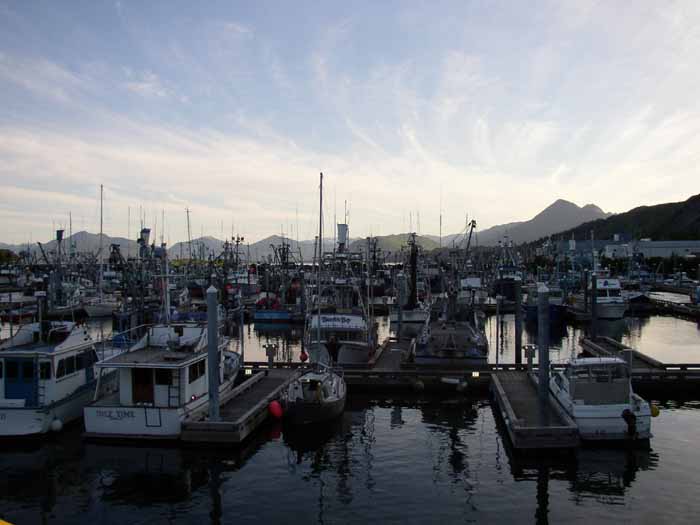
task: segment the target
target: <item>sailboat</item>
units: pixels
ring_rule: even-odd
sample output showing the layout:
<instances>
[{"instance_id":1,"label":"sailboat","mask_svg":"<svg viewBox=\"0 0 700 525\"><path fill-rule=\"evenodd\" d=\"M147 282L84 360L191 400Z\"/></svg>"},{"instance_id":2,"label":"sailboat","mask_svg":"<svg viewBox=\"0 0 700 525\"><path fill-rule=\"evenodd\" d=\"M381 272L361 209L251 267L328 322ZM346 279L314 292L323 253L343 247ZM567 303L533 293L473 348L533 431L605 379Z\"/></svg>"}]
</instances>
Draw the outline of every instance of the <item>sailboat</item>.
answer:
<instances>
[{"instance_id":1,"label":"sailboat","mask_svg":"<svg viewBox=\"0 0 700 525\"><path fill-rule=\"evenodd\" d=\"M99 317L106 317L111 316L114 311L119 309L121 304L118 298L113 295L104 296L104 267L103 244L103 184L100 187L100 221L99 248L98 259L99 263L98 274L97 297L88 298L83 300L83 308L88 316L92 318Z\"/></svg>"},{"instance_id":2,"label":"sailboat","mask_svg":"<svg viewBox=\"0 0 700 525\"><path fill-rule=\"evenodd\" d=\"M329 366L321 362L321 357L317 351L316 360L313 366L291 382L282 395L282 401L285 408L286 417L289 422L295 424L305 424L326 421L338 416L344 411L347 389L343 377ZM319 229L319 259L317 281L319 285L317 322L306 325L308 329L316 332L316 343L320 348L321 342L321 283L322 231L323 173L320 177L320 206Z\"/></svg>"}]
</instances>

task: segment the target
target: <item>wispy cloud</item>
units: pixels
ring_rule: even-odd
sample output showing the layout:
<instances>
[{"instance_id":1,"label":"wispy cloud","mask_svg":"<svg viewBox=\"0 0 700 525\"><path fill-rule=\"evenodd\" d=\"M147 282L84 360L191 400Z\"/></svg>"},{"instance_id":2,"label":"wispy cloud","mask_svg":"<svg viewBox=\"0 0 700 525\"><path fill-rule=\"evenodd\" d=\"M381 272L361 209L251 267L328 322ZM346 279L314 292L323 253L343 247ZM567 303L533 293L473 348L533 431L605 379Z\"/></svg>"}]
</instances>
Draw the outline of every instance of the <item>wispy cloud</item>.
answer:
<instances>
[{"instance_id":1,"label":"wispy cloud","mask_svg":"<svg viewBox=\"0 0 700 525\"><path fill-rule=\"evenodd\" d=\"M149 98L165 98L170 96L170 92L163 85L159 77L151 71L146 71L139 74L132 73L129 69L126 76L130 79L123 84L128 90L136 94Z\"/></svg>"},{"instance_id":2,"label":"wispy cloud","mask_svg":"<svg viewBox=\"0 0 700 525\"><path fill-rule=\"evenodd\" d=\"M172 12L136 13L125 4L114 23L114 6L108 22L73 34L57 22L63 38L36 34L31 18L20 6L5 7L13 22L0 36L0 116L0 184L9 189L0 200L0 216L7 231L23 240L36 223L76 208L89 209L100 181L108 187L112 232L125 234L127 207L142 205L152 211L164 208L175 239L184 233L184 205L193 208L195 220L209 233L218 233L220 221L244 224L251 239L269 234L300 211L307 235L313 236L318 172L323 170L334 193L352 200L354 233L361 234L381 223L383 232L399 231L407 211L421 211L423 231L436 230L440 185L448 228L461 228L465 209L483 226L527 218L558 197L595 203L612 212L700 193L700 103L695 88L700 82L695 62L700 52L700 8L696 2L622 4L599 2L560 3L545 1L501 11L490 4L455 4L439 13L418 5L402 5L397 11L380 3L356 3L348 16L323 7L307 13L302 6L283 6L271 14L227 5L213 16L195 8ZM123 43L118 52L105 43L107 34Z\"/></svg>"}]
</instances>

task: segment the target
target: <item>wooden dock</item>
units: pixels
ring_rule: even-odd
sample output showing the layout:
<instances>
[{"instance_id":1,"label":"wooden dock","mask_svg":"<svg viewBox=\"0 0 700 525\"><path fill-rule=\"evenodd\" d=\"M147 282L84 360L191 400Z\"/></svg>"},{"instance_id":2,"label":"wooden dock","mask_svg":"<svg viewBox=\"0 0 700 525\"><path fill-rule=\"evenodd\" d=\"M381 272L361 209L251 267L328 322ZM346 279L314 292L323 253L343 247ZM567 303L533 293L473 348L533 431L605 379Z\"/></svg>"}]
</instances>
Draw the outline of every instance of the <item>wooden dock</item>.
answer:
<instances>
[{"instance_id":1,"label":"wooden dock","mask_svg":"<svg viewBox=\"0 0 700 525\"><path fill-rule=\"evenodd\" d=\"M536 381L531 373L505 370L492 373L492 391L501 414L513 447L517 449L537 449L548 448L563 449L576 447L579 443L578 428L576 424L559 406L554 398L548 393L548 401L543 414L539 404L539 396Z\"/></svg>"},{"instance_id":2,"label":"wooden dock","mask_svg":"<svg viewBox=\"0 0 700 525\"><path fill-rule=\"evenodd\" d=\"M292 380L298 376L299 371L291 368L272 368L259 371L236 388L230 399L220 408L220 421L209 421L206 417L196 420L186 420L182 426L181 440L187 442L240 444L268 417L268 406L271 401L279 398L281 391L289 385Z\"/></svg>"},{"instance_id":3,"label":"wooden dock","mask_svg":"<svg viewBox=\"0 0 700 525\"><path fill-rule=\"evenodd\" d=\"M631 354L631 370L648 369L655 369L659 370L664 367L663 363L634 349L620 343L609 337L598 337L594 339L584 337L581 341L581 348L587 353L597 357L619 357L629 362L629 354Z\"/></svg>"}]
</instances>

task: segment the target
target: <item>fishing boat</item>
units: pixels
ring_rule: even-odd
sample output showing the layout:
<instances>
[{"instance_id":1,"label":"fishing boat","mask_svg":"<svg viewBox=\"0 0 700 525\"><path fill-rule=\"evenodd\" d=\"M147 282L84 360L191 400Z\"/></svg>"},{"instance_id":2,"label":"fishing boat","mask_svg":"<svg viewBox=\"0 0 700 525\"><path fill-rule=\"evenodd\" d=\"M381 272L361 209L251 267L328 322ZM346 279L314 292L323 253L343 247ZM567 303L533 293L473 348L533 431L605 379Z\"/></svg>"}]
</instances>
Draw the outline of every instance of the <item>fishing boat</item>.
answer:
<instances>
[{"instance_id":1,"label":"fishing boat","mask_svg":"<svg viewBox=\"0 0 700 525\"><path fill-rule=\"evenodd\" d=\"M605 319L622 319L627 308L627 303L622 295L622 291L619 279L604 277L596 277L596 314L598 318Z\"/></svg>"},{"instance_id":2,"label":"fishing boat","mask_svg":"<svg viewBox=\"0 0 700 525\"><path fill-rule=\"evenodd\" d=\"M324 364L316 363L313 368L305 372L293 381L289 385L282 395L282 403L284 410L285 419L291 423L301 425L329 421L341 415L345 406L347 389L343 377Z\"/></svg>"},{"instance_id":3,"label":"fishing boat","mask_svg":"<svg viewBox=\"0 0 700 525\"><path fill-rule=\"evenodd\" d=\"M23 325L13 336L0 344L0 436L15 437L45 434L50 431L60 431L64 425L81 417L84 406L90 402L95 390L95 365L97 358L94 342L84 327L71 322L42 321Z\"/></svg>"},{"instance_id":4,"label":"fishing boat","mask_svg":"<svg viewBox=\"0 0 700 525\"><path fill-rule=\"evenodd\" d=\"M604 358L584 358L572 359L566 369L555 371L551 377L549 387L552 394L563 408L577 423L580 437L585 440L601 441L622 440L647 440L652 436L650 431L652 410L649 403L633 392L627 362L614 356Z\"/></svg>"},{"instance_id":5,"label":"fishing boat","mask_svg":"<svg viewBox=\"0 0 700 525\"><path fill-rule=\"evenodd\" d=\"M414 362L418 364L439 365L445 368L460 367L486 364L488 357L488 343L484 329L484 313L478 308L472 308L468 310L457 309L457 298L456 293L449 293L445 304L446 308L439 320L432 322L426 321L419 335L415 340L412 350Z\"/></svg>"},{"instance_id":6,"label":"fishing boat","mask_svg":"<svg viewBox=\"0 0 700 525\"><path fill-rule=\"evenodd\" d=\"M179 439L182 421L187 417L195 417L208 409L208 375L207 324L186 322L162 324L151 326L138 342L122 354L95 364L100 372L94 400L84 408L86 437L94 438L169 439ZM240 365L240 355L227 350L230 340L225 337L219 337L220 378L219 395L220 403L227 401L232 394ZM118 370L118 380L109 386L103 386L104 378L102 372L111 369Z\"/></svg>"},{"instance_id":7,"label":"fishing boat","mask_svg":"<svg viewBox=\"0 0 700 525\"><path fill-rule=\"evenodd\" d=\"M525 312L525 318L527 323L537 323L538 319L539 297L539 292L547 292L549 300L549 324L556 325L560 324L564 321L566 308L564 302L564 294L562 288L555 284L546 284L542 282L537 282L526 286L526 299L523 305Z\"/></svg>"}]
</instances>

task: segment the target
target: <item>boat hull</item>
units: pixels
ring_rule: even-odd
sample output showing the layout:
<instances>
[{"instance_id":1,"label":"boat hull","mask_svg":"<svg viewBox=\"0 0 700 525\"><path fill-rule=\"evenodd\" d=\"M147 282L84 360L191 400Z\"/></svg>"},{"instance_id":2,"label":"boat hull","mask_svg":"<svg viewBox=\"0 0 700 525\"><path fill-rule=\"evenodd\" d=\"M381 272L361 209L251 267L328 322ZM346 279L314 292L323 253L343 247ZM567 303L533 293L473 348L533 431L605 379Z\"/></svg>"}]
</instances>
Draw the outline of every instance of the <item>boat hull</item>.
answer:
<instances>
[{"instance_id":1,"label":"boat hull","mask_svg":"<svg viewBox=\"0 0 700 525\"><path fill-rule=\"evenodd\" d=\"M304 425L323 422L333 420L341 415L345 406L345 397L329 402L313 402L295 401L286 403L284 415L285 421L297 425Z\"/></svg>"},{"instance_id":2,"label":"boat hull","mask_svg":"<svg viewBox=\"0 0 700 525\"><path fill-rule=\"evenodd\" d=\"M351 344L345 343L340 346L338 353L338 365L367 365L371 357L370 348L365 344Z\"/></svg>"},{"instance_id":3,"label":"boat hull","mask_svg":"<svg viewBox=\"0 0 700 525\"><path fill-rule=\"evenodd\" d=\"M625 303L596 303L596 314L598 318L603 319L608 319L612 320L624 318L624 315L627 308Z\"/></svg>"},{"instance_id":4,"label":"boat hull","mask_svg":"<svg viewBox=\"0 0 700 525\"><path fill-rule=\"evenodd\" d=\"M21 437L44 434L51 432L51 425L54 420L59 420L64 425L81 418L83 413L83 407L90 402L94 392L94 382L84 387L69 397L46 407L28 408L0 407L0 437L6 438Z\"/></svg>"},{"instance_id":5,"label":"boat hull","mask_svg":"<svg viewBox=\"0 0 700 525\"><path fill-rule=\"evenodd\" d=\"M632 439L645 440L651 438L651 413L636 413L636 436L630 436L627 424L622 416L622 412L630 407L626 405L615 405L607 408L605 412L574 409L573 417L578 426L581 439L588 441L623 441Z\"/></svg>"}]
</instances>

